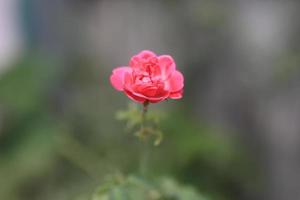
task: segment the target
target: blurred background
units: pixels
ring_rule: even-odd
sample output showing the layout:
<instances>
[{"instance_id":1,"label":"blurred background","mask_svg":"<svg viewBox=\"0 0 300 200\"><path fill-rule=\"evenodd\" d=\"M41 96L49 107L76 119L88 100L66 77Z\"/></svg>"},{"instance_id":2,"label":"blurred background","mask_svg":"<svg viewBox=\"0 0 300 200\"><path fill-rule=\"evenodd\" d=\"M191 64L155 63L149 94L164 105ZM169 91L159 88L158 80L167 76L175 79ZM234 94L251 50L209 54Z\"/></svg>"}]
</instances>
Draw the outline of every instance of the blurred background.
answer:
<instances>
[{"instance_id":1,"label":"blurred background","mask_svg":"<svg viewBox=\"0 0 300 200\"><path fill-rule=\"evenodd\" d=\"M150 109L164 111L168 116L161 125L166 137L162 145L152 150L150 166L152 177L169 176L184 184L190 185L212 200L251 200L255 199L274 200L300 199L300 27L299 18L300 3L294 0L279 1L166 0L0 0L0 200L86 200L107 174L118 170L129 174L136 173L139 156L139 144L132 134L126 132L124 123L115 120L115 112L126 107L129 101L125 95L115 91L108 81L113 68L127 64L130 57L144 49L154 50L157 54L170 54L175 58L178 69L185 74L185 98L179 101L170 101L151 106Z\"/></svg>"}]
</instances>

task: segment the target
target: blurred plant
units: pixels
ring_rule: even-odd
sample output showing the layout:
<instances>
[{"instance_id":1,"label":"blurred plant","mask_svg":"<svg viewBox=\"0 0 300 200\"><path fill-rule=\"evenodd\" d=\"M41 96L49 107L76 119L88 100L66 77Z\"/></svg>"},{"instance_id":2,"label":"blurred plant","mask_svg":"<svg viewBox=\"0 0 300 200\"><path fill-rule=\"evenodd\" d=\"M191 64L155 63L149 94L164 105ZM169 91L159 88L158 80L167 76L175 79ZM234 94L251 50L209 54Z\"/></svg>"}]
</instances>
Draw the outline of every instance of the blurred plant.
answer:
<instances>
[{"instance_id":1,"label":"blurred plant","mask_svg":"<svg viewBox=\"0 0 300 200\"><path fill-rule=\"evenodd\" d=\"M143 113L140 115L135 107L130 106L128 110L118 113L117 117L122 120L127 120L127 128L133 128L137 125L141 127L134 134L143 141L146 142L152 134L155 138L154 145L159 145L162 140L163 136L162 132L157 127L159 119L159 115L147 116L148 107L150 103L157 103L169 99L181 99L183 96L184 78L181 72L176 69L176 65L174 59L168 55L162 55L158 56L153 52L148 50L144 50L131 58L129 62L129 67L118 67L114 69L110 77L110 81L112 85L116 90L124 92L129 98L136 102L143 104ZM140 170L145 171L147 167L149 154L147 145L145 144L144 153L141 159Z\"/></svg>"},{"instance_id":2,"label":"blurred plant","mask_svg":"<svg viewBox=\"0 0 300 200\"><path fill-rule=\"evenodd\" d=\"M175 69L175 63L171 57L165 55L157 57L152 51L143 51L130 59L130 67L120 67L114 70L110 79L114 88L120 91L124 91L130 99L143 104L141 113L135 105L129 105L128 110L117 112L117 119L126 121L127 129L134 130L134 135L138 137L142 143L143 148L140 160L140 175L126 176L118 174L111 178L99 188L93 198L93 200L120 200L124 199L135 200L183 200L187 199L192 200L202 200L203 198L193 188L185 187L180 185L170 178L158 179L158 181L151 181L147 179L147 170L149 163L149 153L150 149L149 140L154 135L154 146L158 146L161 142L163 137L162 131L158 127L161 118L159 113L148 114L148 107L150 103L157 103L169 98L176 99L180 99L183 94L183 75Z\"/></svg>"}]
</instances>

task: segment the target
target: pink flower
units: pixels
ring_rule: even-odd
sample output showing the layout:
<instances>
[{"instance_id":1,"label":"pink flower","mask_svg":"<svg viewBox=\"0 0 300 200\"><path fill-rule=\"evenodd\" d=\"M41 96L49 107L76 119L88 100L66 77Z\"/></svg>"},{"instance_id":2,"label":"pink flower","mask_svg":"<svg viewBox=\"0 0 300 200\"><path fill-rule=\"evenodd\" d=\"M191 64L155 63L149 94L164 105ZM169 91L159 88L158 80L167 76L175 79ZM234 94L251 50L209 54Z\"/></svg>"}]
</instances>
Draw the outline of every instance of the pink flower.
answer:
<instances>
[{"instance_id":1,"label":"pink flower","mask_svg":"<svg viewBox=\"0 0 300 200\"><path fill-rule=\"evenodd\" d=\"M174 99L178 99L182 98L183 94L184 80L182 73L176 70L176 65L172 57L168 55L164 55L158 56L154 53L148 50L144 50L130 59L129 66L118 67L114 69L112 74L110 78L111 83L116 90L124 92L129 98L137 102L141 103L148 102L155 103L160 102L169 98Z\"/></svg>"}]
</instances>

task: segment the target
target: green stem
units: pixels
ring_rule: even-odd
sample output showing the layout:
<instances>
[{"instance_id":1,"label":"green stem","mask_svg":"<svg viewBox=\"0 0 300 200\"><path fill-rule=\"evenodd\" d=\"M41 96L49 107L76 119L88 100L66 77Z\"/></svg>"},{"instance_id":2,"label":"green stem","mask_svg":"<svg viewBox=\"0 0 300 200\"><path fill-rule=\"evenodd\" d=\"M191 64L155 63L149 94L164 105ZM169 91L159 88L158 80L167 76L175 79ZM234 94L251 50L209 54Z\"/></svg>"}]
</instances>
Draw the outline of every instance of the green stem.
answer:
<instances>
[{"instance_id":1,"label":"green stem","mask_svg":"<svg viewBox=\"0 0 300 200\"><path fill-rule=\"evenodd\" d=\"M143 108L142 117L141 129L145 129L144 128L146 121L146 116L148 109L149 102L147 101L146 100L143 104Z\"/></svg>"},{"instance_id":2,"label":"green stem","mask_svg":"<svg viewBox=\"0 0 300 200\"><path fill-rule=\"evenodd\" d=\"M141 141L140 162L140 173L142 176L146 176L148 170L149 160L150 151L150 147L147 136L145 136L144 140ZM144 131L146 123L146 116L148 109L149 102L147 100L143 105L142 118L141 127L141 131Z\"/></svg>"}]
</instances>

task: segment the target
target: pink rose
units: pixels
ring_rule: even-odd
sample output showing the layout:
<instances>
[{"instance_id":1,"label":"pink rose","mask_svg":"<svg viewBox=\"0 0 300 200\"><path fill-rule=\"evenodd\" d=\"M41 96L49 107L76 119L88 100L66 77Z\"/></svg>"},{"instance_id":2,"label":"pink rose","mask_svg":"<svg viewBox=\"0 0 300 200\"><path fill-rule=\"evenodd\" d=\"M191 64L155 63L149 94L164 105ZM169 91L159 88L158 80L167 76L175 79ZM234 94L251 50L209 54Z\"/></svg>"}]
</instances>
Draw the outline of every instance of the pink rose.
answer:
<instances>
[{"instance_id":1,"label":"pink rose","mask_svg":"<svg viewBox=\"0 0 300 200\"><path fill-rule=\"evenodd\" d=\"M158 56L154 53L148 50L144 50L131 58L128 68L127 66L115 68L110 78L111 83L115 89L119 91L123 91L129 98L140 103L148 102L155 103L165 100L169 98L174 99L178 99L182 98L183 94L184 80L182 73L176 70L176 65L172 57L168 55L164 55Z\"/></svg>"}]
</instances>

